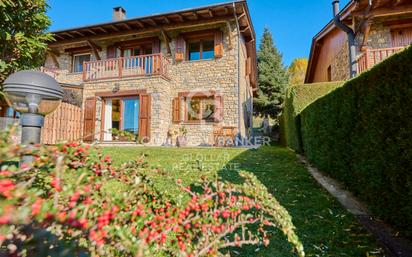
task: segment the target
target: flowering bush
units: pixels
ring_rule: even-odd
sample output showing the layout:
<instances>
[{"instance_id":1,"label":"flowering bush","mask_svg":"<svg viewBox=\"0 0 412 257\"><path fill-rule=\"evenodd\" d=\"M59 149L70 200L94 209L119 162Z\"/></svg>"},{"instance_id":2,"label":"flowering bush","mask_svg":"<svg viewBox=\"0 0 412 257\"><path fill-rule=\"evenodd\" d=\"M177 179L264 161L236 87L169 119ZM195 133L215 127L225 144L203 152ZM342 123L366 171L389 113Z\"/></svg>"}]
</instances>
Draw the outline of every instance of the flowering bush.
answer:
<instances>
[{"instance_id":1,"label":"flowering bush","mask_svg":"<svg viewBox=\"0 0 412 257\"><path fill-rule=\"evenodd\" d=\"M298 256L304 256L303 248L294 232L294 228L289 215L269 193L256 177L248 173L241 173L245 180L241 186L219 181L204 181L199 185L185 187L179 179L175 182L180 186L186 201L178 203L155 189L147 172L159 172L166 179L170 179L165 171L151 170L142 158L124 164L120 167L114 167L109 156L103 156L97 149L75 143L68 143L52 147L37 146L33 152L35 160L31 166L17 166L16 162L21 155L27 154L23 148L11 142L9 133L1 134L0 143L0 242L1 246L0 255L36 253L36 256L46 255L69 256L89 255L96 256L212 256L221 255L219 250L231 247L239 247L243 245L269 245L269 236L268 229L272 227L279 228L286 236Z\"/></svg>"}]
</instances>

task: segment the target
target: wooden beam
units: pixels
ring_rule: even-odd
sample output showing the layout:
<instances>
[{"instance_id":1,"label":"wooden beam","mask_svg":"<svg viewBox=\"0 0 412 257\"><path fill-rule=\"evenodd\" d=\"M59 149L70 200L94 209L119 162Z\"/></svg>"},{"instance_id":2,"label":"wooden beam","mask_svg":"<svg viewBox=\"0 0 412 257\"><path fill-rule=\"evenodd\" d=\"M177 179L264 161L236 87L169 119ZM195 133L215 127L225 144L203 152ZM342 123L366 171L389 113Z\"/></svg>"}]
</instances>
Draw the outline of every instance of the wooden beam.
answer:
<instances>
[{"instance_id":1,"label":"wooden beam","mask_svg":"<svg viewBox=\"0 0 412 257\"><path fill-rule=\"evenodd\" d=\"M243 29L241 29L241 33L243 33L250 29L250 26L249 25Z\"/></svg>"},{"instance_id":2,"label":"wooden beam","mask_svg":"<svg viewBox=\"0 0 412 257\"><path fill-rule=\"evenodd\" d=\"M125 28L129 30L132 29L127 23L122 23L122 24Z\"/></svg>"},{"instance_id":3,"label":"wooden beam","mask_svg":"<svg viewBox=\"0 0 412 257\"><path fill-rule=\"evenodd\" d=\"M367 21L365 24L364 29L364 34L362 43L361 50L364 51L367 45L367 44L369 37L371 25L372 22L371 21Z\"/></svg>"},{"instance_id":4,"label":"wooden beam","mask_svg":"<svg viewBox=\"0 0 412 257\"><path fill-rule=\"evenodd\" d=\"M183 15L179 14L176 14L179 18L181 22L185 22L185 17L184 19Z\"/></svg>"},{"instance_id":5,"label":"wooden beam","mask_svg":"<svg viewBox=\"0 0 412 257\"><path fill-rule=\"evenodd\" d=\"M156 26L158 25L155 20L151 19L146 19L143 21L149 23L149 25Z\"/></svg>"},{"instance_id":6,"label":"wooden beam","mask_svg":"<svg viewBox=\"0 0 412 257\"><path fill-rule=\"evenodd\" d=\"M206 23L204 20L192 21L188 21L184 24L177 26L174 24L160 26L156 28L149 27L142 29L133 29L129 31L121 31L117 32L107 33L103 35L95 35L87 37L80 39L75 39L75 38L63 40L58 42L53 42L49 44L50 47L54 47L64 45L76 43L85 42L88 40L94 41L99 40L112 39L116 37L124 37L134 35L144 35L154 33L160 33L160 29L164 29L165 31L169 31L194 28L202 27L205 25L217 25L226 24L229 18L234 18L231 16L227 16L225 17L217 17L213 19L208 19Z\"/></svg>"},{"instance_id":7,"label":"wooden beam","mask_svg":"<svg viewBox=\"0 0 412 257\"><path fill-rule=\"evenodd\" d=\"M168 17L166 17L165 15L164 20L166 24L170 24L171 23Z\"/></svg>"},{"instance_id":8,"label":"wooden beam","mask_svg":"<svg viewBox=\"0 0 412 257\"><path fill-rule=\"evenodd\" d=\"M412 5L407 5L403 6L399 6L388 8L380 8L372 10L370 12L368 16L368 18L379 17L393 16L397 15L408 14L412 13ZM357 11L352 13L355 16L363 16L364 13L360 11Z\"/></svg>"},{"instance_id":9,"label":"wooden beam","mask_svg":"<svg viewBox=\"0 0 412 257\"><path fill-rule=\"evenodd\" d=\"M228 15L229 13L229 8L228 7L224 7L225 15Z\"/></svg>"},{"instance_id":10,"label":"wooden beam","mask_svg":"<svg viewBox=\"0 0 412 257\"><path fill-rule=\"evenodd\" d=\"M67 32L64 32L63 35L66 35L70 37L70 38L74 38L76 37L71 34Z\"/></svg>"},{"instance_id":11,"label":"wooden beam","mask_svg":"<svg viewBox=\"0 0 412 257\"><path fill-rule=\"evenodd\" d=\"M92 29L89 29L85 30L94 35L96 35L96 31L95 33Z\"/></svg>"},{"instance_id":12,"label":"wooden beam","mask_svg":"<svg viewBox=\"0 0 412 257\"><path fill-rule=\"evenodd\" d=\"M49 50L48 52L50 55L54 64L54 65L56 68L60 68L60 67L57 56L56 55L54 52L55 51Z\"/></svg>"},{"instance_id":13,"label":"wooden beam","mask_svg":"<svg viewBox=\"0 0 412 257\"><path fill-rule=\"evenodd\" d=\"M199 20L199 14L196 12L192 12L192 15L196 18L194 19Z\"/></svg>"},{"instance_id":14,"label":"wooden beam","mask_svg":"<svg viewBox=\"0 0 412 257\"><path fill-rule=\"evenodd\" d=\"M116 31L120 31L119 30L116 26L112 25L109 25L109 27Z\"/></svg>"},{"instance_id":15,"label":"wooden beam","mask_svg":"<svg viewBox=\"0 0 412 257\"><path fill-rule=\"evenodd\" d=\"M101 30L103 33L107 33L108 31L102 27L98 27L97 29Z\"/></svg>"},{"instance_id":16,"label":"wooden beam","mask_svg":"<svg viewBox=\"0 0 412 257\"><path fill-rule=\"evenodd\" d=\"M209 16L212 18L214 18L214 13L212 9L208 9Z\"/></svg>"},{"instance_id":17,"label":"wooden beam","mask_svg":"<svg viewBox=\"0 0 412 257\"><path fill-rule=\"evenodd\" d=\"M93 42L91 40L87 40L88 45L92 48L93 52L96 57L97 60L101 60L99 53L99 49L101 52L101 48L99 47Z\"/></svg>"},{"instance_id":18,"label":"wooden beam","mask_svg":"<svg viewBox=\"0 0 412 257\"><path fill-rule=\"evenodd\" d=\"M81 36L82 37L86 36L82 33L78 31L73 31L73 33L74 33Z\"/></svg>"},{"instance_id":19,"label":"wooden beam","mask_svg":"<svg viewBox=\"0 0 412 257\"><path fill-rule=\"evenodd\" d=\"M245 14L247 13L243 12L242 13L239 17L238 15L238 20L240 20L247 15Z\"/></svg>"},{"instance_id":20,"label":"wooden beam","mask_svg":"<svg viewBox=\"0 0 412 257\"><path fill-rule=\"evenodd\" d=\"M171 54L170 39L167 35L165 31L162 28L161 30L161 34L166 44L167 52L169 54Z\"/></svg>"}]
</instances>

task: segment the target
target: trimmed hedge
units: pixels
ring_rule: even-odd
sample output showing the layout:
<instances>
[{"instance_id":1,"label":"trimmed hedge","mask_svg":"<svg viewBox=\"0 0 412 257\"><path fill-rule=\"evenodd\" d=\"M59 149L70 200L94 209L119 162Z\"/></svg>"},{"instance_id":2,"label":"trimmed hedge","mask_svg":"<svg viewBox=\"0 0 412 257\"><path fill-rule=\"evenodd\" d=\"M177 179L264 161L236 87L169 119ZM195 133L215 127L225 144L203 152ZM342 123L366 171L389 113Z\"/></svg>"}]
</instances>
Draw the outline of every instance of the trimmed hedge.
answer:
<instances>
[{"instance_id":1,"label":"trimmed hedge","mask_svg":"<svg viewBox=\"0 0 412 257\"><path fill-rule=\"evenodd\" d=\"M301 111L311 103L323 96L329 93L338 87L342 86L344 82L331 82L329 83L319 83L299 85L295 85L288 88L286 95L284 111L280 120L281 142L284 145L298 152L302 151L299 141L299 124L297 124L296 117Z\"/></svg>"},{"instance_id":2,"label":"trimmed hedge","mask_svg":"<svg viewBox=\"0 0 412 257\"><path fill-rule=\"evenodd\" d=\"M310 161L323 171L342 182L365 202L372 213L394 225L408 237L412 237L412 62L412 47L393 56L385 61L322 98L317 100L301 112L301 131L304 153Z\"/></svg>"}]
</instances>

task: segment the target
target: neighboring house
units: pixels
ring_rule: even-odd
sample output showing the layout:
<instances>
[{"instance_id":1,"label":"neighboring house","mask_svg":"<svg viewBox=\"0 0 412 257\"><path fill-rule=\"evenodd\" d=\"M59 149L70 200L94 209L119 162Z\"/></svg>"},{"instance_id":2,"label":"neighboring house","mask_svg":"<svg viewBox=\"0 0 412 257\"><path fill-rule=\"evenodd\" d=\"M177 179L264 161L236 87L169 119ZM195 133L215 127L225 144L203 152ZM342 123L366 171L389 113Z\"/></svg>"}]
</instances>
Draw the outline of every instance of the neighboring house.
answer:
<instances>
[{"instance_id":1,"label":"neighboring house","mask_svg":"<svg viewBox=\"0 0 412 257\"><path fill-rule=\"evenodd\" d=\"M412 43L412 0L351 0L339 13L341 21L353 30L355 39L354 44L355 49L354 62L357 67L354 68L356 75L370 68L395 53L403 49ZM335 24L333 19L314 38L312 44L308 68L306 74L305 83L321 82L346 80L350 78L349 52L348 35Z\"/></svg>"},{"instance_id":2,"label":"neighboring house","mask_svg":"<svg viewBox=\"0 0 412 257\"><path fill-rule=\"evenodd\" d=\"M162 14L126 19L126 11L121 7L114 8L113 21L99 24L57 31L53 32L56 40L49 45L50 49L43 71L53 76L61 83L80 85L83 89L83 141L113 141L112 129L124 130L137 134L154 145L161 145L167 142L168 132L184 127L187 129L187 136L189 145L212 145L215 131L223 127L232 127L239 138L247 138L252 124L253 95L256 90L256 57L255 34L246 2L244 0Z\"/></svg>"}]
</instances>

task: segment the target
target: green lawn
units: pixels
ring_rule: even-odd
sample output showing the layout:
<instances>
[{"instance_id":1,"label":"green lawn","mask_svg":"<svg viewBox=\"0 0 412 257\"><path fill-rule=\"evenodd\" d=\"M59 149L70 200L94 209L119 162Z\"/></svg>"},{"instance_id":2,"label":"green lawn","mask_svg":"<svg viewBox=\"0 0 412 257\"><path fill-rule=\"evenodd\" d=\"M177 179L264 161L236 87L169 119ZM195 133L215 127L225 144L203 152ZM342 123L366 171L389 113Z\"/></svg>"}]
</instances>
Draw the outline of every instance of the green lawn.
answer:
<instances>
[{"instance_id":1,"label":"green lawn","mask_svg":"<svg viewBox=\"0 0 412 257\"><path fill-rule=\"evenodd\" d=\"M276 146L262 147L257 150L233 149L185 149L141 147L109 147L103 148L103 152L111 155L116 165L139 157L144 154L149 164L154 167L160 167L176 178L181 178L186 185L199 181L202 176L212 177L217 176L235 183L242 182L237 170L244 170L254 173L268 189L289 212L297 229L297 233L304 245L307 256L382 256L377 253L378 246L375 241L356 221L353 216L341 207L339 203L317 184L302 165L298 163L295 154L286 149ZM231 256L269 256L273 257L292 256L290 247L281 233L275 231L268 248L262 248L256 251L252 248L233 249ZM179 191L174 184L169 181L156 180L156 173L153 173L157 188L179 199Z\"/></svg>"}]
</instances>

